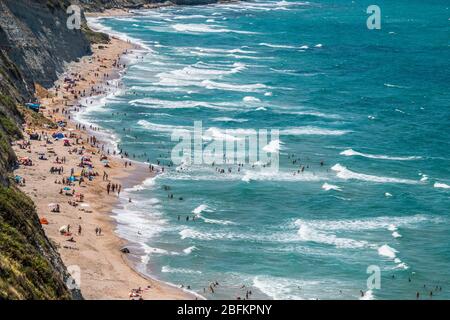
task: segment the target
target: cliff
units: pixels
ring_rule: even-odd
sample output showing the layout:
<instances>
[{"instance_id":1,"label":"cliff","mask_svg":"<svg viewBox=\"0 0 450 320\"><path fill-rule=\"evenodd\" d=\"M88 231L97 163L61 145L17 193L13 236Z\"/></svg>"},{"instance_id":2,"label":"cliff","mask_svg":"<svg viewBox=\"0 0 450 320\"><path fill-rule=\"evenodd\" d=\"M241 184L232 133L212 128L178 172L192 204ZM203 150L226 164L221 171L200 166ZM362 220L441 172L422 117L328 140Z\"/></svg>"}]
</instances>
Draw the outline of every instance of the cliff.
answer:
<instances>
[{"instance_id":1,"label":"cliff","mask_svg":"<svg viewBox=\"0 0 450 320\"><path fill-rule=\"evenodd\" d=\"M66 26L67 15L65 11L70 1L62 0L0 0L0 299L82 299L79 290L69 290L66 285L69 275L56 249L45 235L38 218L33 202L16 187L12 179L12 170L16 163L16 157L10 146L13 141L22 137L20 128L23 121L23 114L19 106L33 97L36 83L49 88L63 70L65 63L75 60L82 56L90 53L90 45L88 37L81 30L69 30Z\"/></svg>"}]
</instances>

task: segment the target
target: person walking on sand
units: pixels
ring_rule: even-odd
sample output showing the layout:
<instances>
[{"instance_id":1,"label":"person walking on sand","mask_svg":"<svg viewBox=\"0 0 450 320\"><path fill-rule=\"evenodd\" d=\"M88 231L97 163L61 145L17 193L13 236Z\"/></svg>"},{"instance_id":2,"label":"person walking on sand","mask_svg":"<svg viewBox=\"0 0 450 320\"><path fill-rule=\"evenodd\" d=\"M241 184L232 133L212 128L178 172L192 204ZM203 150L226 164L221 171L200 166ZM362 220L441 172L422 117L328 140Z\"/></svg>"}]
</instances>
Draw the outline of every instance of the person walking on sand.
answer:
<instances>
[{"instance_id":1,"label":"person walking on sand","mask_svg":"<svg viewBox=\"0 0 450 320\"><path fill-rule=\"evenodd\" d=\"M81 235L82 231L82 229L81 225L79 225L78 230L78 235Z\"/></svg>"},{"instance_id":2,"label":"person walking on sand","mask_svg":"<svg viewBox=\"0 0 450 320\"><path fill-rule=\"evenodd\" d=\"M95 228L96 236L98 236L98 229L100 228L97 227Z\"/></svg>"}]
</instances>

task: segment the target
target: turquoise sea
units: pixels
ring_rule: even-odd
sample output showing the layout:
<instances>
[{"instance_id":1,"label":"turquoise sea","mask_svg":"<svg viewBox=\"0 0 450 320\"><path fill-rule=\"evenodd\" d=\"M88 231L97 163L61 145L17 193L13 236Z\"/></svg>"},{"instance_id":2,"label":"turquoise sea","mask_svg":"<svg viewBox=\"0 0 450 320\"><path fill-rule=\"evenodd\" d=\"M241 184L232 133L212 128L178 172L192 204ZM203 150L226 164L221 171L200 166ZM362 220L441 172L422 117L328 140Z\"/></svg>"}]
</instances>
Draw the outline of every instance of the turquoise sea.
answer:
<instances>
[{"instance_id":1,"label":"turquoise sea","mask_svg":"<svg viewBox=\"0 0 450 320\"><path fill-rule=\"evenodd\" d=\"M425 300L433 289L433 299L450 299L450 93L450 8L448 1L388 0L376 1L381 10L381 30L369 30L366 25L368 1L321 0L308 2L258 0L218 5L169 7L137 12L130 17L91 19L90 24L105 31L139 43L143 48L127 58L130 63L122 78L120 89L98 99L78 116L79 120L100 125L115 144L137 161L168 164L175 142L170 140L173 129L191 130L195 121L202 121L204 131L215 137L227 137L224 129L280 129L280 167L278 172L261 172L258 166L246 165L238 173L236 165L223 165L227 173L220 173L211 165L166 166L165 173L127 190L114 212L118 222L117 233L136 244L139 270L165 281L186 287L209 299L245 297L246 290L252 290L250 298L289 299L415 299L418 291ZM380 288L367 288L368 266L379 268L381 276ZM207 290L212 281L219 281L214 294Z\"/></svg>"}]
</instances>

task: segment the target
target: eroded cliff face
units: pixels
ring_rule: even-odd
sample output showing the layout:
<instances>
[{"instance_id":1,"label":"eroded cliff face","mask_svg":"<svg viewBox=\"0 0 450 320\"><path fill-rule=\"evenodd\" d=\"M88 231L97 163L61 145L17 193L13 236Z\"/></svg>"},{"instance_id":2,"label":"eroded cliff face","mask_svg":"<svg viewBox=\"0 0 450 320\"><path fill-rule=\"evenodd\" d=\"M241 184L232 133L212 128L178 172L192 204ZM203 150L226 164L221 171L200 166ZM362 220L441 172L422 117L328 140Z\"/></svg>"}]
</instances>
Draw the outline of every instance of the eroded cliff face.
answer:
<instances>
[{"instance_id":1,"label":"eroded cliff face","mask_svg":"<svg viewBox=\"0 0 450 320\"><path fill-rule=\"evenodd\" d=\"M45 87L50 87L63 70L64 64L91 52L89 42L81 30L69 30L66 26L67 15L65 9L70 2L63 0L0 0L0 299L82 299L79 290L69 290L66 285L69 275L56 249L45 235L38 218L33 202L14 185L11 175L17 159L11 147L11 142L22 137L20 127L23 121L19 106L33 97L35 84L38 83Z\"/></svg>"},{"instance_id":2,"label":"eroded cliff face","mask_svg":"<svg viewBox=\"0 0 450 320\"><path fill-rule=\"evenodd\" d=\"M27 91L33 91L33 82L38 83L44 87L50 87L57 78L57 74L63 71L64 63L75 60L79 57L90 53L90 43L81 30L67 28L67 20L69 16L66 12L66 8L71 4L69 0L0 0L0 41L2 48L13 62L22 72L27 85Z\"/></svg>"}]
</instances>

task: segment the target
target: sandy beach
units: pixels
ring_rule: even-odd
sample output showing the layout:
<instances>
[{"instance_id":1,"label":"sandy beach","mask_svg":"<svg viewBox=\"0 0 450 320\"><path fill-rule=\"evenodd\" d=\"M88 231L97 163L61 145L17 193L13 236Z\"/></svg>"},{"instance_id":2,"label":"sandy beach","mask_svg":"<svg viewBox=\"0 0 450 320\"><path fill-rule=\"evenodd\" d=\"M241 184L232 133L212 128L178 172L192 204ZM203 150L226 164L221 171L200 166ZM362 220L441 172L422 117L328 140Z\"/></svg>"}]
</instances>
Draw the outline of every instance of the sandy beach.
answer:
<instances>
[{"instance_id":1,"label":"sandy beach","mask_svg":"<svg viewBox=\"0 0 450 320\"><path fill-rule=\"evenodd\" d=\"M14 174L23 178L20 188L34 201L46 235L54 242L64 262L69 269L80 268L80 288L85 299L129 299L131 290L141 288L136 295L135 299L195 299L194 295L159 281L145 277L133 269L126 253L122 253L120 249L126 247L126 242L115 234L115 223L111 215L111 210L118 200L118 191L155 174L147 166L134 164L125 166L126 160L108 153L102 142L95 138L95 128L84 128L71 121L69 110L80 98L101 93L101 85L122 67L119 57L135 48L132 44L112 37L110 45L93 45L93 55L85 57L68 66L66 75L70 80L59 79L51 90L38 90L41 112L53 122L67 121L66 126L56 129L41 127L33 127L29 121L24 125L25 141L15 142L14 149L19 159L26 161L30 160L32 165L20 165ZM28 133L39 134L39 140L28 140ZM56 139L51 136L57 132L64 134L64 138ZM118 186L114 191L107 192L108 184ZM77 181L69 181L72 171ZM79 165L84 156L84 167Z\"/></svg>"}]
</instances>

